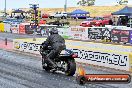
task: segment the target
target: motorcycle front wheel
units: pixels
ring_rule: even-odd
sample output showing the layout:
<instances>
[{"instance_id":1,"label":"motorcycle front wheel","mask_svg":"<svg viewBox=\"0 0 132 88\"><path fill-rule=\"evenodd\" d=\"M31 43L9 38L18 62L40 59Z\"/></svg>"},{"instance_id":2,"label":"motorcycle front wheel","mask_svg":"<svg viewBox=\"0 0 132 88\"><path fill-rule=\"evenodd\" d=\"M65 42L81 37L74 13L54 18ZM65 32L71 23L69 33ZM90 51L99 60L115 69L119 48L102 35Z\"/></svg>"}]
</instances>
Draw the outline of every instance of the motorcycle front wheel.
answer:
<instances>
[{"instance_id":1,"label":"motorcycle front wheel","mask_svg":"<svg viewBox=\"0 0 132 88\"><path fill-rule=\"evenodd\" d=\"M47 61L43 58L42 59L42 67L44 70L49 72L52 68L48 65L49 64L45 62ZM46 64L47 64L47 65L46 66Z\"/></svg>"}]
</instances>

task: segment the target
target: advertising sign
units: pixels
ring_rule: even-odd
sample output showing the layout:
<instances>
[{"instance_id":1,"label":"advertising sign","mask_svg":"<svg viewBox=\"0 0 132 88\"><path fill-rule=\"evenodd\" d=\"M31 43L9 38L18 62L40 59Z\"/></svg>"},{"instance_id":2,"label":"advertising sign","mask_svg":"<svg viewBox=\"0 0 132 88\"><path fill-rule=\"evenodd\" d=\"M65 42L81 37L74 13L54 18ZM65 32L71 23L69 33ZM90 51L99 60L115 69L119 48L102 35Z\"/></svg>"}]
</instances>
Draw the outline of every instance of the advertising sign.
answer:
<instances>
[{"instance_id":1,"label":"advertising sign","mask_svg":"<svg viewBox=\"0 0 132 88\"><path fill-rule=\"evenodd\" d=\"M11 29L11 25L9 24L4 24L4 31L7 32L11 32L10 27Z\"/></svg>"},{"instance_id":2,"label":"advertising sign","mask_svg":"<svg viewBox=\"0 0 132 88\"><path fill-rule=\"evenodd\" d=\"M19 27L19 34L25 34L25 25L20 24Z\"/></svg>"},{"instance_id":3,"label":"advertising sign","mask_svg":"<svg viewBox=\"0 0 132 88\"><path fill-rule=\"evenodd\" d=\"M11 32L14 33L19 33L19 25L17 24L18 25L13 24L15 25L11 25Z\"/></svg>"},{"instance_id":4,"label":"advertising sign","mask_svg":"<svg viewBox=\"0 0 132 88\"><path fill-rule=\"evenodd\" d=\"M106 39L107 40L111 40L111 30L107 28L103 27L91 27L89 28L88 29L88 37L89 39L100 40Z\"/></svg>"},{"instance_id":5,"label":"advertising sign","mask_svg":"<svg viewBox=\"0 0 132 88\"><path fill-rule=\"evenodd\" d=\"M130 67L129 69L132 73L132 53L130 53L129 56L129 61Z\"/></svg>"},{"instance_id":6,"label":"advertising sign","mask_svg":"<svg viewBox=\"0 0 132 88\"><path fill-rule=\"evenodd\" d=\"M62 27L57 27L59 34L66 39L70 39L71 38L70 33L70 27L64 27L66 26Z\"/></svg>"},{"instance_id":7,"label":"advertising sign","mask_svg":"<svg viewBox=\"0 0 132 88\"><path fill-rule=\"evenodd\" d=\"M47 37L49 34L49 28L45 26L40 26L41 35L45 37Z\"/></svg>"},{"instance_id":8,"label":"advertising sign","mask_svg":"<svg viewBox=\"0 0 132 88\"><path fill-rule=\"evenodd\" d=\"M120 41L120 30L118 29L112 29L111 34L111 36L112 42L116 42L119 43Z\"/></svg>"},{"instance_id":9,"label":"advertising sign","mask_svg":"<svg viewBox=\"0 0 132 88\"><path fill-rule=\"evenodd\" d=\"M113 42L117 42L117 43L121 42L126 43L132 43L132 38L131 40L132 36L131 33L132 35L132 30L126 30L116 29L112 29L111 35L112 34L111 38Z\"/></svg>"},{"instance_id":10,"label":"advertising sign","mask_svg":"<svg viewBox=\"0 0 132 88\"><path fill-rule=\"evenodd\" d=\"M4 23L0 23L0 32L4 32Z\"/></svg>"},{"instance_id":11,"label":"advertising sign","mask_svg":"<svg viewBox=\"0 0 132 88\"><path fill-rule=\"evenodd\" d=\"M131 45L132 43L132 29L130 32L130 41L129 41Z\"/></svg>"},{"instance_id":12,"label":"advertising sign","mask_svg":"<svg viewBox=\"0 0 132 88\"><path fill-rule=\"evenodd\" d=\"M37 30L39 35L40 34L43 36L47 37L49 34L49 30L54 27L58 27L55 25L50 25L42 24L44 25L40 25L40 26Z\"/></svg>"},{"instance_id":13,"label":"advertising sign","mask_svg":"<svg viewBox=\"0 0 132 88\"><path fill-rule=\"evenodd\" d=\"M88 28L79 26L74 26L76 27L71 27L70 30L70 34L72 38L72 39L83 40L88 40Z\"/></svg>"},{"instance_id":14,"label":"advertising sign","mask_svg":"<svg viewBox=\"0 0 132 88\"><path fill-rule=\"evenodd\" d=\"M130 35L130 30L122 30L120 31L120 35L121 39L120 37L120 42L122 42L129 43Z\"/></svg>"},{"instance_id":15,"label":"advertising sign","mask_svg":"<svg viewBox=\"0 0 132 88\"><path fill-rule=\"evenodd\" d=\"M25 25L25 33L28 34L33 34L34 32L33 27L32 29L30 25Z\"/></svg>"}]
</instances>

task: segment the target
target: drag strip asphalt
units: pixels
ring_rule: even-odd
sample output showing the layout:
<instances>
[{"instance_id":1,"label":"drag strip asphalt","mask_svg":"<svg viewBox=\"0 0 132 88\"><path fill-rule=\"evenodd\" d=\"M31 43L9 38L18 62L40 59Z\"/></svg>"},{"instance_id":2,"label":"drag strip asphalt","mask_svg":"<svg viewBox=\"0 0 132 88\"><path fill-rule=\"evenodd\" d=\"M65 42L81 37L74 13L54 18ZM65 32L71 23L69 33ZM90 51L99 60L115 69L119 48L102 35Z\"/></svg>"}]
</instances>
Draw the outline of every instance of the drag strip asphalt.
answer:
<instances>
[{"instance_id":1,"label":"drag strip asphalt","mask_svg":"<svg viewBox=\"0 0 132 88\"><path fill-rule=\"evenodd\" d=\"M21 54L16 53L2 50L0 50L0 84L1 88L119 88L117 87L105 84L87 84L83 86L78 85L75 79L75 77L67 76L66 77L63 73L59 72L52 74L54 73L49 73L43 70L41 66L41 58L38 58L33 56Z\"/></svg>"}]
</instances>

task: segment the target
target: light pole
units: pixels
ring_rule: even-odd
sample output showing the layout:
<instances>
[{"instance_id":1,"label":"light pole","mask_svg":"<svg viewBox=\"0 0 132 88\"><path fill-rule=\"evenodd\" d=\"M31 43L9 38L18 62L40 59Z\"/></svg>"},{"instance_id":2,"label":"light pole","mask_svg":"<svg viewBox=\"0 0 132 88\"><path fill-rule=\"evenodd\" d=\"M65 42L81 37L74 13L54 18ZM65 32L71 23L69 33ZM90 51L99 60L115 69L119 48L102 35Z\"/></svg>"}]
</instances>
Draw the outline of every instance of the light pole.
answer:
<instances>
[{"instance_id":1,"label":"light pole","mask_svg":"<svg viewBox=\"0 0 132 88\"><path fill-rule=\"evenodd\" d=\"M5 7L4 11L5 13L5 17L7 15L6 12L6 0L5 1Z\"/></svg>"}]
</instances>

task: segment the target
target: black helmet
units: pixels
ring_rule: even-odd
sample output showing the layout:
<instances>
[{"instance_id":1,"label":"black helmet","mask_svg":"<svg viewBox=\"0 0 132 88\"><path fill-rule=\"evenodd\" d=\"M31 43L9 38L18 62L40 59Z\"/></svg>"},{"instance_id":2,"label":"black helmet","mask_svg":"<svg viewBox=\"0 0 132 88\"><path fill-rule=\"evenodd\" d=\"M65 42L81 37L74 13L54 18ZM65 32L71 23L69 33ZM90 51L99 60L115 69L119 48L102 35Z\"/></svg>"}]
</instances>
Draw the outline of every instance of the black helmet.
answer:
<instances>
[{"instance_id":1,"label":"black helmet","mask_svg":"<svg viewBox=\"0 0 132 88\"><path fill-rule=\"evenodd\" d=\"M56 27L52 28L51 28L50 32L49 30L50 34L58 34L58 31Z\"/></svg>"}]
</instances>

